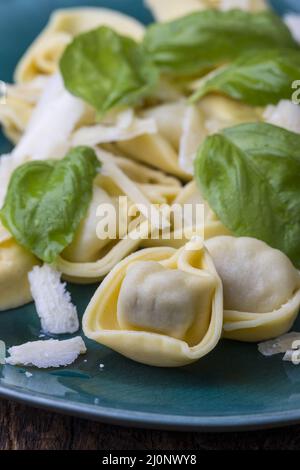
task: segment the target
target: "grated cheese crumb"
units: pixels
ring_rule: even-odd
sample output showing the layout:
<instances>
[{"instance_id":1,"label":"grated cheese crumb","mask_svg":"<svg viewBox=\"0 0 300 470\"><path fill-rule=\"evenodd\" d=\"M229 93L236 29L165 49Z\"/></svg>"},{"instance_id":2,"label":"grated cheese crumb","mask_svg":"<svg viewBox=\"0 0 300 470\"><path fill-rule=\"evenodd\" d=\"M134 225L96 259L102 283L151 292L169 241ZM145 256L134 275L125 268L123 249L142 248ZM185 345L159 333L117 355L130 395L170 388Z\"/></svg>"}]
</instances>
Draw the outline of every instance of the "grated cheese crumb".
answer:
<instances>
[{"instance_id":1,"label":"grated cheese crumb","mask_svg":"<svg viewBox=\"0 0 300 470\"><path fill-rule=\"evenodd\" d=\"M5 359L6 364L15 365L35 366L39 368L59 367L68 365L74 362L80 354L86 353L86 348L84 342L80 336L71 339L61 341L52 339L46 340L41 340L27 343L9 348L8 352L11 356Z\"/></svg>"},{"instance_id":2,"label":"grated cheese crumb","mask_svg":"<svg viewBox=\"0 0 300 470\"><path fill-rule=\"evenodd\" d=\"M33 269L28 275L32 296L35 302L37 313L40 318L43 331L54 334L73 333L79 329L79 324L76 306L72 305L70 293L66 291L66 284L61 282L61 273L45 263L42 267L36 266Z\"/></svg>"}]
</instances>

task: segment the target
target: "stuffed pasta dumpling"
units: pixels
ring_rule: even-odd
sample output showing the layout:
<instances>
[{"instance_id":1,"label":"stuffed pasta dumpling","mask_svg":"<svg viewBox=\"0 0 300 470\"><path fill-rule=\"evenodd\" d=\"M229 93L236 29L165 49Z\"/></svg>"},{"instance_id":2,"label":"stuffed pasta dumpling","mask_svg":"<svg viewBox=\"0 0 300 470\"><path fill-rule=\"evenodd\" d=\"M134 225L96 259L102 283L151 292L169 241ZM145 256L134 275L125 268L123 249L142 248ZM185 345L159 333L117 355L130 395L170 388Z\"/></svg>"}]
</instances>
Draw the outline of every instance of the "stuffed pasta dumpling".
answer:
<instances>
[{"instance_id":1,"label":"stuffed pasta dumpling","mask_svg":"<svg viewBox=\"0 0 300 470\"><path fill-rule=\"evenodd\" d=\"M99 342L134 360L150 365L172 367L184 365L195 361L210 352L216 345L220 338L222 327L222 286L211 259L201 242L191 242L178 251L169 247L144 249L126 258L114 268L99 287L87 308L83 320L83 328L86 336Z\"/></svg>"},{"instance_id":2,"label":"stuffed pasta dumpling","mask_svg":"<svg viewBox=\"0 0 300 470\"><path fill-rule=\"evenodd\" d=\"M15 308L24 305L32 300L28 278L28 273L32 270L33 266L39 264L39 262L37 258L25 249L19 245L3 227L0 223L0 311Z\"/></svg>"},{"instance_id":3,"label":"stuffed pasta dumpling","mask_svg":"<svg viewBox=\"0 0 300 470\"><path fill-rule=\"evenodd\" d=\"M247 237L241 237L219 236L206 241L206 245L214 261L217 270L223 282L224 294L224 337L245 341L259 341L278 336L289 330L298 314L300 305L300 274L294 267L286 255L278 250L272 248L262 241Z\"/></svg>"}]
</instances>

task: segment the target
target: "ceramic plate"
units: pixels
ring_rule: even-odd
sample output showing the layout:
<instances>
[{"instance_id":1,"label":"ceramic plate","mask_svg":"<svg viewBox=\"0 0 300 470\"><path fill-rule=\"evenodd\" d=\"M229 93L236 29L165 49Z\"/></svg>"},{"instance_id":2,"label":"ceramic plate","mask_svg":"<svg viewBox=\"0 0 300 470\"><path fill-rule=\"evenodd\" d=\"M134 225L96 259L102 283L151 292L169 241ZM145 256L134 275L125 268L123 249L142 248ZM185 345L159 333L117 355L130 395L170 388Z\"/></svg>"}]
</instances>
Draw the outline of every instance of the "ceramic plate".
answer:
<instances>
[{"instance_id":1,"label":"ceramic plate","mask_svg":"<svg viewBox=\"0 0 300 470\"><path fill-rule=\"evenodd\" d=\"M187 430L226 430L276 426L300 421L300 368L281 361L280 357L264 358L258 353L256 345L222 341L214 351L196 364L177 369L157 369L135 363L95 343L87 341L88 353L77 360L75 364L65 369L45 370L28 369L32 374L31 378L25 375L25 369L6 365L0 368L0 395L10 399L15 399L36 406L113 423L133 426ZM84 4L83 0L0 0L0 80L11 80L13 69L19 57L45 24L51 11L59 7ZM0 315L0 337L8 346L38 339L40 326L32 304ZM108 0L104 1L89 1L90 6L105 6L125 12L145 22L151 21L151 16L139 0ZM70 286L72 297L82 314L96 286ZM282 12L292 8L300 10L299 1L273 1L274 5ZM9 144L3 137L0 142L0 154L9 149ZM105 364L101 370L99 364Z\"/></svg>"}]
</instances>

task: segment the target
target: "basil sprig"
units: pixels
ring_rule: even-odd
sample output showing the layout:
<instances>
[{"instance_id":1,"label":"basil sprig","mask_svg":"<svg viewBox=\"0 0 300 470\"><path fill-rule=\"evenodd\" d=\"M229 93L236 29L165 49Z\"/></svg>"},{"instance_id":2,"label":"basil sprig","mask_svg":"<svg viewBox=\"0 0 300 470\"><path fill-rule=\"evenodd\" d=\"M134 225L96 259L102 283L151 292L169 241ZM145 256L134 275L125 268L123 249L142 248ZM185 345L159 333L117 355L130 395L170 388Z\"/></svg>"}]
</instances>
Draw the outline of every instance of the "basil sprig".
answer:
<instances>
[{"instance_id":1,"label":"basil sprig","mask_svg":"<svg viewBox=\"0 0 300 470\"><path fill-rule=\"evenodd\" d=\"M87 147L78 147L71 150L65 158L59 161L34 161L26 163L15 170L10 181L5 201L0 213L1 221L19 243L47 263L53 262L59 253L72 242L76 230L80 222L85 215L92 197L92 191L93 181L100 164L93 150Z\"/></svg>"}]
</instances>

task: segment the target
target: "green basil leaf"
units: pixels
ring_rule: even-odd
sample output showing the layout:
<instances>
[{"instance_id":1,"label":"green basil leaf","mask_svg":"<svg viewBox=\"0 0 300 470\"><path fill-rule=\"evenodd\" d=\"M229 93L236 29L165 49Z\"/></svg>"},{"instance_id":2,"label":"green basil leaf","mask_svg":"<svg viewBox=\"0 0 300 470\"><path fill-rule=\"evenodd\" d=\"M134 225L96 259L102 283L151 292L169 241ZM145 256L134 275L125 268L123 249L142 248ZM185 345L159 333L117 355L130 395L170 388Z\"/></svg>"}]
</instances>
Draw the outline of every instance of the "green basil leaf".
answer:
<instances>
[{"instance_id":1,"label":"green basil leaf","mask_svg":"<svg viewBox=\"0 0 300 470\"><path fill-rule=\"evenodd\" d=\"M133 105L137 103L152 90L158 79L158 71L144 51L143 47L132 39L118 34L108 27L102 27L77 36L66 49L60 61L60 68L66 88L74 95L81 98L90 104L101 114L118 105Z\"/></svg>"},{"instance_id":2,"label":"green basil leaf","mask_svg":"<svg viewBox=\"0 0 300 470\"><path fill-rule=\"evenodd\" d=\"M242 102L255 106L265 106L269 104L276 104L282 99L291 99L292 83L300 77L300 52L292 49L270 49L272 50L260 51L255 53L247 52L231 64L212 74L211 78L203 78L203 82L200 87L191 98L191 103L211 92L217 92L222 93Z\"/></svg>"},{"instance_id":3,"label":"green basil leaf","mask_svg":"<svg viewBox=\"0 0 300 470\"><path fill-rule=\"evenodd\" d=\"M100 164L93 150L87 147L76 147L69 152L65 158L59 161L34 161L26 163L15 170L10 181L6 197L0 216L3 224L19 243L47 263L53 262L59 253L72 242L76 230L81 220L85 215L92 197L92 191L93 181Z\"/></svg>"},{"instance_id":4,"label":"green basil leaf","mask_svg":"<svg viewBox=\"0 0 300 470\"><path fill-rule=\"evenodd\" d=\"M144 38L144 46L160 69L165 73L180 75L188 75L204 73L213 68L236 58L243 52L249 50L258 50L270 48L299 48L288 29L279 17L269 11L251 13L239 10L224 11L210 10L203 10L167 23L158 23L149 27Z\"/></svg>"},{"instance_id":5,"label":"green basil leaf","mask_svg":"<svg viewBox=\"0 0 300 470\"><path fill-rule=\"evenodd\" d=\"M208 137L199 149L195 164L195 178L205 198L225 226L237 236L249 236L263 240L273 247L279 249L288 255L295 265L300 269L300 186L299 182L300 168L300 135L266 123L250 123L226 129L219 133Z\"/></svg>"}]
</instances>

